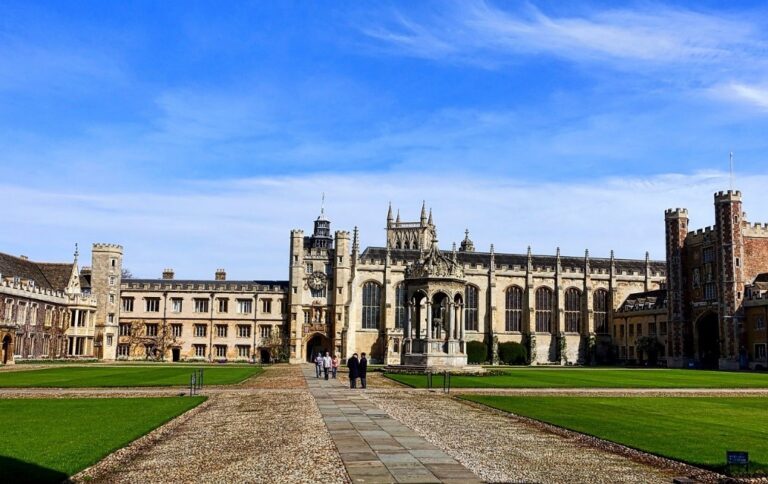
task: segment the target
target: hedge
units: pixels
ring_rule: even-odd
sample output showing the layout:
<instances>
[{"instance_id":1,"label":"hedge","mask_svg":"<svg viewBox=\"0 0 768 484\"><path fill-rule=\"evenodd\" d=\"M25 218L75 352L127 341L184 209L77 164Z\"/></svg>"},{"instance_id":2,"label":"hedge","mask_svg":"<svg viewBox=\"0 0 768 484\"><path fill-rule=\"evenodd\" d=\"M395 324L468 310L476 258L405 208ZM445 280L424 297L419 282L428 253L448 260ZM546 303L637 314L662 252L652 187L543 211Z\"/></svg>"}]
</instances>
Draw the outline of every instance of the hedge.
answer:
<instances>
[{"instance_id":1,"label":"hedge","mask_svg":"<svg viewBox=\"0 0 768 484\"><path fill-rule=\"evenodd\" d=\"M499 359L502 364L513 365L522 365L527 363L527 351L524 345L516 342L505 342L498 345L498 353Z\"/></svg>"},{"instance_id":2,"label":"hedge","mask_svg":"<svg viewBox=\"0 0 768 484\"><path fill-rule=\"evenodd\" d=\"M483 363L487 361L487 348L485 343L478 341L469 341L466 346L467 350L468 363L473 364L479 364Z\"/></svg>"}]
</instances>

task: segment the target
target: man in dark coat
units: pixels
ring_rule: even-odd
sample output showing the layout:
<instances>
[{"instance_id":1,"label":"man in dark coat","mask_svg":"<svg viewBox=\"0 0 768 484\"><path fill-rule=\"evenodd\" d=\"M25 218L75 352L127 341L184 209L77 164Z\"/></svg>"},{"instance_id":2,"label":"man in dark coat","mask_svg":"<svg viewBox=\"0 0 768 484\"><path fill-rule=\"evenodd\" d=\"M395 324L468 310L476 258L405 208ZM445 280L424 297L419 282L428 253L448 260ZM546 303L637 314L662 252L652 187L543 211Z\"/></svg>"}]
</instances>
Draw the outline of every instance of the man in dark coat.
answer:
<instances>
[{"instance_id":1,"label":"man in dark coat","mask_svg":"<svg viewBox=\"0 0 768 484\"><path fill-rule=\"evenodd\" d=\"M361 358L358 365L358 375L361 381L361 388L366 389L366 382L367 362L366 353L361 353Z\"/></svg>"},{"instance_id":2,"label":"man in dark coat","mask_svg":"<svg viewBox=\"0 0 768 484\"><path fill-rule=\"evenodd\" d=\"M356 388L356 380L358 377L359 367L359 363L357 353L354 353L351 358L348 359L347 366L349 370L349 374L350 386L352 389Z\"/></svg>"}]
</instances>

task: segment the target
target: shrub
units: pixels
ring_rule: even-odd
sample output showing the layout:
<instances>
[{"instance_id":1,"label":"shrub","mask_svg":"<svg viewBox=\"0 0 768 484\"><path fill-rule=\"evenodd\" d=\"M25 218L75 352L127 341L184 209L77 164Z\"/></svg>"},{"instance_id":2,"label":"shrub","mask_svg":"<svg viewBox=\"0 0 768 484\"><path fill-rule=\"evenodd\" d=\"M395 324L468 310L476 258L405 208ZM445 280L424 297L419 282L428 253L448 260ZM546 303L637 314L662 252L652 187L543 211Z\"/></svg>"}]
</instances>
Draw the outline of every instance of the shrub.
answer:
<instances>
[{"instance_id":1,"label":"shrub","mask_svg":"<svg viewBox=\"0 0 768 484\"><path fill-rule=\"evenodd\" d=\"M499 359L502 364L513 365L522 365L527 363L527 350L523 344L515 342L505 342L498 345L498 351Z\"/></svg>"},{"instance_id":2,"label":"shrub","mask_svg":"<svg viewBox=\"0 0 768 484\"><path fill-rule=\"evenodd\" d=\"M467 350L468 363L473 364L478 364L483 363L487 361L487 349L486 345L482 342L478 341L469 341L466 346Z\"/></svg>"}]
</instances>

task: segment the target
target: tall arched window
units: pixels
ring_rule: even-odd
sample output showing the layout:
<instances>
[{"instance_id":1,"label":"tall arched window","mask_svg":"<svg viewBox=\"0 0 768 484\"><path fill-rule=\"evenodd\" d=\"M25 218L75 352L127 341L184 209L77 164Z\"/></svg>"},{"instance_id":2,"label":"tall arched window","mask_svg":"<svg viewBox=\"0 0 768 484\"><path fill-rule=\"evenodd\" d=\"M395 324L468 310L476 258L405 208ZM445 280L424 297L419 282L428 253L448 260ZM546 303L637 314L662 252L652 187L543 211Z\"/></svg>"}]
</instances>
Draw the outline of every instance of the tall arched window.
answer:
<instances>
[{"instance_id":1,"label":"tall arched window","mask_svg":"<svg viewBox=\"0 0 768 484\"><path fill-rule=\"evenodd\" d=\"M471 331L478 331L479 327L478 320L478 290L476 286L467 285L465 291L465 329Z\"/></svg>"},{"instance_id":2,"label":"tall arched window","mask_svg":"<svg viewBox=\"0 0 768 484\"><path fill-rule=\"evenodd\" d=\"M581 328L581 291L575 288L569 288L565 293L565 306L564 310L565 324L565 332L580 332Z\"/></svg>"},{"instance_id":3,"label":"tall arched window","mask_svg":"<svg viewBox=\"0 0 768 484\"><path fill-rule=\"evenodd\" d=\"M407 293L405 285L402 283L396 286L395 295L395 328L400 329L404 327L405 323L406 315L406 311Z\"/></svg>"},{"instance_id":4,"label":"tall arched window","mask_svg":"<svg viewBox=\"0 0 768 484\"><path fill-rule=\"evenodd\" d=\"M607 319L608 301L608 292L604 289L597 289L593 295L593 305L594 325L596 333L607 333L608 331Z\"/></svg>"},{"instance_id":5,"label":"tall arched window","mask_svg":"<svg viewBox=\"0 0 768 484\"><path fill-rule=\"evenodd\" d=\"M506 289L505 300L505 327L506 331L521 331L522 325L522 309L523 291L521 287L513 286Z\"/></svg>"},{"instance_id":6,"label":"tall arched window","mask_svg":"<svg viewBox=\"0 0 768 484\"><path fill-rule=\"evenodd\" d=\"M552 327L553 294L552 290L546 287L541 287L536 290L535 297L535 308L536 332L552 332Z\"/></svg>"},{"instance_id":7,"label":"tall arched window","mask_svg":"<svg viewBox=\"0 0 768 484\"><path fill-rule=\"evenodd\" d=\"M381 306L381 288L376 282L368 282L363 285L362 300L362 328L367 329L378 329L380 324Z\"/></svg>"}]
</instances>

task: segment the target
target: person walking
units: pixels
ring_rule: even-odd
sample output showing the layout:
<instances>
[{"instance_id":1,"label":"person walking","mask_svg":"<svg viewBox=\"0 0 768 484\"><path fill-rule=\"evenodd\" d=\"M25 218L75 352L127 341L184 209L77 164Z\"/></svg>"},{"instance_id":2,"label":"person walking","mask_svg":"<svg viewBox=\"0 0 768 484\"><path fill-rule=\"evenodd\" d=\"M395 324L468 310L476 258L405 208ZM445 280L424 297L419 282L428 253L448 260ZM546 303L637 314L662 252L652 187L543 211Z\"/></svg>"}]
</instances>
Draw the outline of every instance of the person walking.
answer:
<instances>
[{"instance_id":1,"label":"person walking","mask_svg":"<svg viewBox=\"0 0 768 484\"><path fill-rule=\"evenodd\" d=\"M324 379L327 380L329 379L329 372L331 368L332 364L332 360L329 354L330 353L326 351L324 356L322 360L323 360L323 365Z\"/></svg>"},{"instance_id":2,"label":"person walking","mask_svg":"<svg viewBox=\"0 0 768 484\"><path fill-rule=\"evenodd\" d=\"M340 360L338 356L335 353L332 359L332 378L336 380L338 369L340 364Z\"/></svg>"},{"instance_id":3,"label":"person walking","mask_svg":"<svg viewBox=\"0 0 768 484\"><path fill-rule=\"evenodd\" d=\"M366 384L367 362L366 353L362 352L360 360L358 364L358 375L360 379L361 383L361 388L366 389Z\"/></svg>"},{"instance_id":4,"label":"person walking","mask_svg":"<svg viewBox=\"0 0 768 484\"><path fill-rule=\"evenodd\" d=\"M322 369L323 361L322 353L318 352L316 358L315 356L316 374L316 378L320 378L321 373Z\"/></svg>"},{"instance_id":5,"label":"person walking","mask_svg":"<svg viewBox=\"0 0 768 484\"><path fill-rule=\"evenodd\" d=\"M347 360L347 365L349 372L350 388L352 389L356 388L356 380L358 376L358 368L359 364L358 360L357 353L355 353Z\"/></svg>"}]
</instances>

